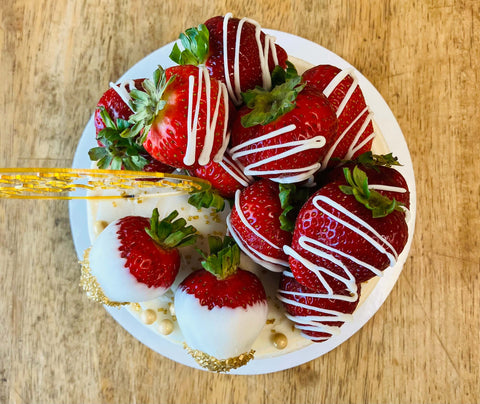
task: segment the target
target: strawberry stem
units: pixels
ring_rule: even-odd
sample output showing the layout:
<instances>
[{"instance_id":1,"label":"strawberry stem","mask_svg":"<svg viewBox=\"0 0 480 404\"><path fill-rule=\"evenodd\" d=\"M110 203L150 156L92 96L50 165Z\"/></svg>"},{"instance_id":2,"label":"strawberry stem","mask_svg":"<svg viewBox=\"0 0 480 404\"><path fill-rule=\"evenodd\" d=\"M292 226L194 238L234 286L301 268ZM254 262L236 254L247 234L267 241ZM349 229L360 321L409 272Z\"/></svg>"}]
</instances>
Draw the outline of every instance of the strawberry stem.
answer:
<instances>
[{"instance_id":1,"label":"strawberry stem","mask_svg":"<svg viewBox=\"0 0 480 404\"><path fill-rule=\"evenodd\" d=\"M225 202L224 198L220 195L216 191L212 189L208 189L203 191L193 192L189 198L188 203L198 209L205 208L214 208L218 212L223 211L225 206Z\"/></svg>"},{"instance_id":2,"label":"strawberry stem","mask_svg":"<svg viewBox=\"0 0 480 404\"><path fill-rule=\"evenodd\" d=\"M281 229L286 231L293 232L295 225L295 221L301 208L308 198L310 194L309 190L306 188L299 188L294 184L283 184L279 183L279 197L283 211L279 218L281 225Z\"/></svg>"},{"instance_id":3,"label":"strawberry stem","mask_svg":"<svg viewBox=\"0 0 480 404\"><path fill-rule=\"evenodd\" d=\"M129 122L118 118L115 122L110 116L105 107L101 106L98 109L103 122L106 127L97 134L97 140L103 145L97 147L91 148L88 153L91 160L97 162L97 167L101 169L106 169L110 168L116 170L126 168L127 170L140 171L148 164L148 160L144 157L147 153L142 145L138 144L133 138L123 136L128 131L131 126Z\"/></svg>"},{"instance_id":4,"label":"strawberry stem","mask_svg":"<svg viewBox=\"0 0 480 404\"><path fill-rule=\"evenodd\" d=\"M172 211L167 217L160 221L159 220L159 216L158 209L156 208L152 211L152 216L150 220L150 228L145 228L145 230L156 243L162 247L167 249L184 247L195 243L197 236L197 231L195 227L191 226L186 226L186 219L181 218L174 220L178 215L178 211Z\"/></svg>"},{"instance_id":5,"label":"strawberry stem","mask_svg":"<svg viewBox=\"0 0 480 404\"><path fill-rule=\"evenodd\" d=\"M286 72L280 67L274 69L272 79L274 83L279 83L269 91L258 86L241 94L244 102L248 108L252 109L252 111L241 117L241 125L246 128L260 124L265 125L275 120L295 108L296 104L295 101L298 95L306 85L301 83L301 76L298 75L292 64L288 62Z\"/></svg>"},{"instance_id":6,"label":"strawberry stem","mask_svg":"<svg viewBox=\"0 0 480 404\"><path fill-rule=\"evenodd\" d=\"M392 155L392 153L380 155L375 154L371 151L367 151L356 158L352 160L344 160L338 159L341 165L349 163L352 163L360 165L366 168L370 168L375 169L379 166L389 167L396 166L400 166L402 165L398 162L398 158Z\"/></svg>"},{"instance_id":7,"label":"strawberry stem","mask_svg":"<svg viewBox=\"0 0 480 404\"><path fill-rule=\"evenodd\" d=\"M341 185L339 186L342 192L348 195L353 195L355 199L367 208L372 211L372 217L377 218L384 217L391 213L395 210L402 211L403 204L395 200L396 199L391 200L374 190L369 189L368 184L368 178L365 172L356 166L353 168L353 175L349 168L345 168L343 169L346 180L349 185Z\"/></svg>"},{"instance_id":8,"label":"strawberry stem","mask_svg":"<svg viewBox=\"0 0 480 404\"><path fill-rule=\"evenodd\" d=\"M183 33L180 34L179 38L184 48L182 52L176 43L175 44L169 56L171 60L180 65L193 65L197 66L201 64L204 64L208 57L209 49L209 33L208 29L204 24L200 24L197 28L192 27L188 29Z\"/></svg>"},{"instance_id":9,"label":"strawberry stem","mask_svg":"<svg viewBox=\"0 0 480 404\"><path fill-rule=\"evenodd\" d=\"M166 106L166 101L162 99L163 94L170 83L174 80L175 76L173 76L167 81L164 69L160 65L155 71L153 75L153 80L147 79L143 81L142 85L144 90L133 89L130 93L132 99L131 106L134 112L130 117L129 123L134 125L125 132L124 137L134 137L140 134L137 141L139 144L143 144L154 120L158 114Z\"/></svg>"},{"instance_id":10,"label":"strawberry stem","mask_svg":"<svg viewBox=\"0 0 480 404\"><path fill-rule=\"evenodd\" d=\"M226 235L223 240L220 237L209 235L208 240L210 252L208 256L202 251L198 250L204 259L202 263L203 268L214 275L219 279L224 279L235 273L240 262L240 250L238 246L232 238Z\"/></svg>"}]
</instances>

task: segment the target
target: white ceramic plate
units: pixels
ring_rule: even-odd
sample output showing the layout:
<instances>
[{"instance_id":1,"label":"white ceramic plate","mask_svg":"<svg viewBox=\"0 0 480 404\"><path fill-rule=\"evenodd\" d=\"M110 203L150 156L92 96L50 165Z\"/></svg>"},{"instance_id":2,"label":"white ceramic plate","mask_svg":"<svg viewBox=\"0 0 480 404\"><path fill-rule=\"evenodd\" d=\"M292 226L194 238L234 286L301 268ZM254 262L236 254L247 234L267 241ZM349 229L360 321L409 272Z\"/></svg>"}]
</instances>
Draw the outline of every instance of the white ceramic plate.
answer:
<instances>
[{"instance_id":1,"label":"white ceramic plate","mask_svg":"<svg viewBox=\"0 0 480 404\"><path fill-rule=\"evenodd\" d=\"M340 334L321 344L312 344L299 350L271 358L255 359L243 367L231 372L237 374L260 374L278 371L297 366L319 357L341 344L361 328L375 313L381 306L397 281L410 249L414 230L416 210L416 194L413 168L408 148L398 123L383 98L370 82L361 73L355 71L368 105L373 110L376 123L384 137L388 147L403 165L399 169L405 177L409 186L411 198L411 217L409 223L409 238L405 248L395 266L386 270L370 294L354 313L354 320L343 325ZM144 326L125 309L105 308L128 332L140 341L158 353L175 361L196 368L200 368L181 346L168 341ZM330 51L315 43L293 35L273 30L263 30L277 38L277 43L283 47L290 55L314 65L321 64L331 64L343 69L352 67L349 63ZM87 218L87 203L81 200L72 200L69 204L70 220L74 244L79 258L83 258L83 251L90 246ZM126 72L118 81L151 76L158 64L165 68L173 65L168 56L173 46L173 41L149 55ZM73 164L73 168L90 168L90 161L87 153L90 148L95 146L95 131L92 116L85 128L75 154Z\"/></svg>"}]
</instances>

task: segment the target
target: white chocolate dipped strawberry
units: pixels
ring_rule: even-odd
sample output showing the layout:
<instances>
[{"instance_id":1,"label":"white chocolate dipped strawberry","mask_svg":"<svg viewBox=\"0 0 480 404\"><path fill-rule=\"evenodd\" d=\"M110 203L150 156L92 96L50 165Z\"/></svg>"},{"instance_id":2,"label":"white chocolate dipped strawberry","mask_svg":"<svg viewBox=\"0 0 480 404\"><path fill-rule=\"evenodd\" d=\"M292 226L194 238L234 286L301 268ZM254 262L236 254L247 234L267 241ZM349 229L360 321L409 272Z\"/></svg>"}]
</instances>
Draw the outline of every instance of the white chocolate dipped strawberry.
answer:
<instances>
[{"instance_id":1,"label":"white chocolate dipped strawberry","mask_svg":"<svg viewBox=\"0 0 480 404\"><path fill-rule=\"evenodd\" d=\"M240 260L240 251L233 239L227 236L223 239L209 235L210 254L202 263L204 268L196 271L185 278L178 287L174 299L175 313L181 330L185 339L188 351L201 366L213 371L228 371L243 365L253 358L251 347L265 325L268 311L268 307L265 290L260 280L254 273L238 268Z\"/></svg>"},{"instance_id":2,"label":"white chocolate dipped strawberry","mask_svg":"<svg viewBox=\"0 0 480 404\"><path fill-rule=\"evenodd\" d=\"M81 285L91 299L108 305L115 306L135 302L142 302L154 299L165 293L174 282L180 267L180 256L178 248L195 243L196 237L196 229L192 226L185 226L186 222L183 218L175 219L179 213L175 211L159 222L158 210L154 209L151 219L138 216L128 216L115 221L108 225L97 238L90 249L86 250L82 268Z\"/></svg>"}]
</instances>

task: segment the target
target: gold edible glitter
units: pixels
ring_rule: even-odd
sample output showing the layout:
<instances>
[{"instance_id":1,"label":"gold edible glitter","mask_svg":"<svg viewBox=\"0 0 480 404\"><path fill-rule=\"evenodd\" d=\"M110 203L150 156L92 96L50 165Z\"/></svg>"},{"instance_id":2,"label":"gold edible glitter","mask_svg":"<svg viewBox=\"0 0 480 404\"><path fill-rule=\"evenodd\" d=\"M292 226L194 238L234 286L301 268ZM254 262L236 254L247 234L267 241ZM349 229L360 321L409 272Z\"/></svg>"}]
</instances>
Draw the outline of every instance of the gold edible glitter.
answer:
<instances>
[{"instance_id":1,"label":"gold edible glitter","mask_svg":"<svg viewBox=\"0 0 480 404\"><path fill-rule=\"evenodd\" d=\"M254 358L255 351L251 350L236 357L221 360L216 358L201 351L192 349L184 343L184 347L186 350L200 366L208 370L215 372L229 372L230 370L238 368L245 365Z\"/></svg>"},{"instance_id":2,"label":"gold edible glitter","mask_svg":"<svg viewBox=\"0 0 480 404\"><path fill-rule=\"evenodd\" d=\"M115 307L119 307L125 305L127 305L131 302L112 302L104 295L103 291L97 281L95 277L91 273L89 265L89 257L90 247L85 252L83 261L81 261L81 270L80 285L86 293L87 297L96 302L104 304L110 306Z\"/></svg>"}]
</instances>

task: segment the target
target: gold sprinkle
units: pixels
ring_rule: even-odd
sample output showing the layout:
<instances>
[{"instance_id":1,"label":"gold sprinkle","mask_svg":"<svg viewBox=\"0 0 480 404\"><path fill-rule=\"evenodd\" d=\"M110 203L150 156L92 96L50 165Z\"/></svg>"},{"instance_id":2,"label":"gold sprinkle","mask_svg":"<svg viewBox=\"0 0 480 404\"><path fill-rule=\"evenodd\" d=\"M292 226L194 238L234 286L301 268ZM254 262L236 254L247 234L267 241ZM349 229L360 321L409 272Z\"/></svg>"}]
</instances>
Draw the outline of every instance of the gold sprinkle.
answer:
<instances>
[{"instance_id":1,"label":"gold sprinkle","mask_svg":"<svg viewBox=\"0 0 480 404\"><path fill-rule=\"evenodd\" d=\"M230 370L238 368L245 365L254 358L255 351L251 350L236 357L225 359L218 359L201 351L192 349L184 343L184 347L186 350L200 366L208 370L215 372L229 372Z\"/></svg>"},{"instance_id":2,"label":"gold sprinkle","mask_svg":"<svg viewBox=\"0 0 480 404\"><path fill-rule=\"evenodd\" d=\"M115 307L119 307L125 305L127 305L131 302L113 302L108 299L104 294L104 293L95 277L91 274L88 257L89 257L90 247L84 253L84 258L81 262L81 270L80 285L86 293L87 297L96 302L104 304L110 306Z\"/></svg>"},{"instance_id":3,"label":"gold sprinkle","mask_svg":"<svg viewBox=\"0 0 480 404\"><path fill-rule=\"evenodd\" d=\"M172 321L168 319L164 319L159 323L158 328L159 332L163 335L168 335L172 333L174 328L174 325Z\"/></svg>"},{"instance_id":4,"label":"gold sprinkle","mask_svg":"<svg viewBox=\"0 0 480 404\"><path fill-rule=\"evenodd\" d=\"M141 307L139 303L131 303L130 305L131 309L137 312L140 312L141 311Z\"/></svg>"},{"instance_id":5,"label":"gold sprinkle","mask_svg":"<svg viewBox=\"0 0 480 404\"><path fill-rule=\"evenodd\" d=\"M151 309L147 309L142 312L140 316L142 321L146 324L148 325L152 324L156 321L157 317L157 315L155 311Z\"/></svg>"},{"instance_id":6,"label":"gold sprinkle","mask_svg":"<svg viewBox=\"0 0 480 404\"><path fill-rule=\"evenodd\" d=\"M281 350L285 348L288 344L288 340L286 336L284 334L280 333L276 333L272 338L273 345L278 349Z\"/></svg>"},{"instance_id":7,"label":"gold sprinkle","mask_svg":"<svg viewBox=\"0 0 480 404\"><path fill-rule=\"evenodd\" d=\"M266 320L266 324L272 324L276 321L274 317L273 319L268 319Z\"/></svg>"}]
</instances>

